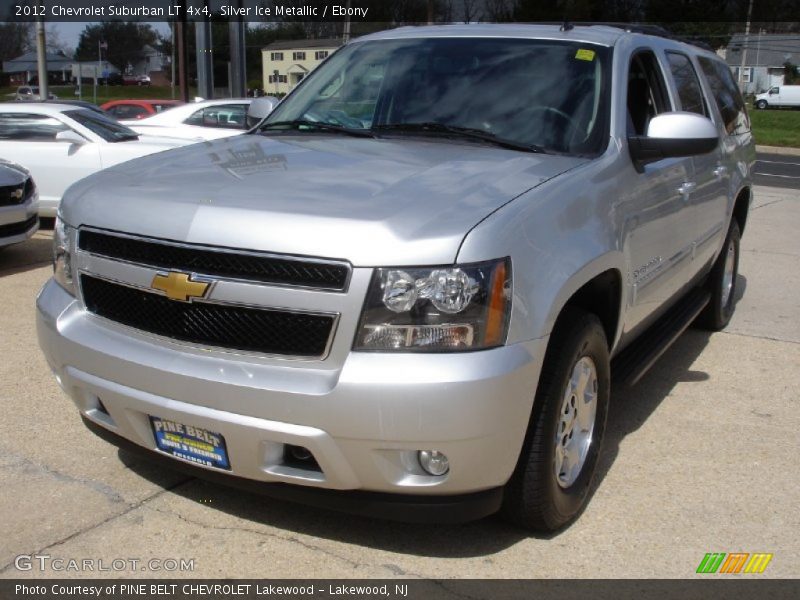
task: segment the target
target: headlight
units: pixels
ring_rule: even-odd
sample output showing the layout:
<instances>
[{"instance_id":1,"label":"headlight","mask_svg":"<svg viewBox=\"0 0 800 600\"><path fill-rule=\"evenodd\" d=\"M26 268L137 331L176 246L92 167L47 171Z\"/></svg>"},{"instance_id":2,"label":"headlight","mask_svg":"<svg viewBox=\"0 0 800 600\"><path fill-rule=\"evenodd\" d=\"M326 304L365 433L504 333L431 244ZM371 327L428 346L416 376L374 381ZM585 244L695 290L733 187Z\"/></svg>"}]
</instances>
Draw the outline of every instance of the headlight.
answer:
<instances>
[{"instance_id":1,"label":"headlight","mask_svg":"<svg viewBox=\"0 0 800 600\"><path fill-rule=\"evenodd\" d=\"M354 347L355 350L438 352L478 350L505 344L511 304L511 278L510 259L505 259L466 265L419 268L376 269L371 282Z\"/></svg>"},{"instance_id":2,"label":"headlight","mask_svg":"<svg viewBox=\"0 0 800 600\"><path fill-rule=\"evenodd\" d=\"M57 217L54 225L53 244L53 260L54 278L66 291L75 297L75 287L73 279L72 266L72 259L73 247L75 239L75 229L69 226L59 217Z\"/></svg>"}]
</instances>

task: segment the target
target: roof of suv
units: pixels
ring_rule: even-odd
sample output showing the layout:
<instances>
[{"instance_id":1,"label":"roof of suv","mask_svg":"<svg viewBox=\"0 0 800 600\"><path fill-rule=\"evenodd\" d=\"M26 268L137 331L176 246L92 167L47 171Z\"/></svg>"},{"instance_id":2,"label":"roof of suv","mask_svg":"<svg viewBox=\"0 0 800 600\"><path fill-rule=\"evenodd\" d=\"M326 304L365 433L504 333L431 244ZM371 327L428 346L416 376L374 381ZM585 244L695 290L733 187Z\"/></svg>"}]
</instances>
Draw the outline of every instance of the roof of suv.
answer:
<instances>
[{"instance_id":1,"label":"roof of suv","mask_svg":"<svg viewBox=\"0 0 800 600\"><path fill-rule=\"evenodd\" d=\"M417 27L409 26L379 32L354 39L353 43L365 40L414 38L423 37L486 37L548 39L579 41L611 46L626 33L623 29L606 25L576 26L565 31L558 25L542 24L461 24Z\"/></svg>"},{"instance_id":2,"label":"roof of suv","mask_svg":"<svg viewBox=\"0 0 800 600\"><path fill-rule=\"evenodd\" d=\"M613 46L622 37L636 35L668 40L689 45L696 51L715 55L712 51L686 40L671 36L669 32L653 26L633 24L601 24L571 24L566 29L560 24L491 24L481 23L479 24L461 24L430 26L409 26L379 32L354 39L353 43L364 40L425 38L440 37L490 37L532 39L548 39L591 43L606 46Z\"/></svg>"}]
</instances>

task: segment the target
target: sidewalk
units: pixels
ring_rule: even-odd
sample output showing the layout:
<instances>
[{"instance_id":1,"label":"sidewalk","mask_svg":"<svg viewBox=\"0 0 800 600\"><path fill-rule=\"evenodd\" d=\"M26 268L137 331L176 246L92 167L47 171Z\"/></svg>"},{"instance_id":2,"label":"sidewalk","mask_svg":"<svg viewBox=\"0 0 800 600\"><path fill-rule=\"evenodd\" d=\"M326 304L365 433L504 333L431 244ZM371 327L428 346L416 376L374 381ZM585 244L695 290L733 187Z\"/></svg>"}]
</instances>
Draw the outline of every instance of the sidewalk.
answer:
<instances>
[{"instance_id":1,"label":"sidewalk","mask_svg":"<svg viewBox=\"0 0 800 600\"><path fill-rule=\"evenodd\" d=\"M756 151L762 153L775 154L779 154L795 156L800 156L800 148L788 147L765 146L761 145L756 145Z\"/></svg>"}]
</instances>

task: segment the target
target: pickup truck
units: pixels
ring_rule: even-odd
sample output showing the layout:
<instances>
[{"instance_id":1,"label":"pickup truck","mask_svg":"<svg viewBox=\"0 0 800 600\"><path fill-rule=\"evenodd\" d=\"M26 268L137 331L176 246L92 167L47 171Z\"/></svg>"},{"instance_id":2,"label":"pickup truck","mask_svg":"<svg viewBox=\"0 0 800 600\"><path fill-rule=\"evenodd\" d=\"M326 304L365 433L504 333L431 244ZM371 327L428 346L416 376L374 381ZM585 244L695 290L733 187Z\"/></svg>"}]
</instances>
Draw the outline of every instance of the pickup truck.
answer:
<instances>
[{"instance_id":1,"label":"pickup truck","mask_svg":"<svg viewBox=\"0 0 800 600\"><path fill-rule=\"evenodd\" d=\"M466 521L499 512L521 527L542 531L559 530L578 516L589 497L606 427L612 379L634 383L692 322L715 331L726 326L736 305L739 245L752 197L753 140L746 108L728 67L713 52L635 27L482 24L401 28L353 39L308 75L263 121L242 135L176 149L106 169L73 185L64 196L55 230L54 275L38 296L38 336L48 363L89 429L114 444L209 479L327 508L410 521Z\"/></svg>"}]
</instances>

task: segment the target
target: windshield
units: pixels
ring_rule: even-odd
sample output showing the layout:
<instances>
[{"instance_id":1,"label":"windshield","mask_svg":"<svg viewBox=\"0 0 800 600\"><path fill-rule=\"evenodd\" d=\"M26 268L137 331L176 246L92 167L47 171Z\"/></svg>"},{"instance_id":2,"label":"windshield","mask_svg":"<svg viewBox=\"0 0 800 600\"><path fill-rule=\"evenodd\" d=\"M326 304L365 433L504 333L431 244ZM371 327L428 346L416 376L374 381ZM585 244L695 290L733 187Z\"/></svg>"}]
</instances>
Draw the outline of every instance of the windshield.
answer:
<instances>
[{"instance_id":1,"label":"windshield","mask_svg":"<svg viewBox=\"0 0 800 600\"><path fill-rule=\"evenodd\" d=\"M315 122L356 130L369 130L381 135L444 135L456 133L458 129L548 151L572 154L590 155L602 152L608 142L609 49L589 44L544 40L485 38L430 38L406 40L378 40L348 45L337 52L303 81L302 85L274 110L262 125L296 122Z\"/></svg>"},{"instance_id":2,"label":"windshield","mask_svg":"<svg viewBox=\"0 0 800 600\"><path fill-rule=\"evenodd\" d=\"M109 118L102 114L83 109L78 110L66 111L64 114L93 132L108 142L116 142L134 140L138 139L138 134L127 127Z\"/></svg>"}]
</instances>

